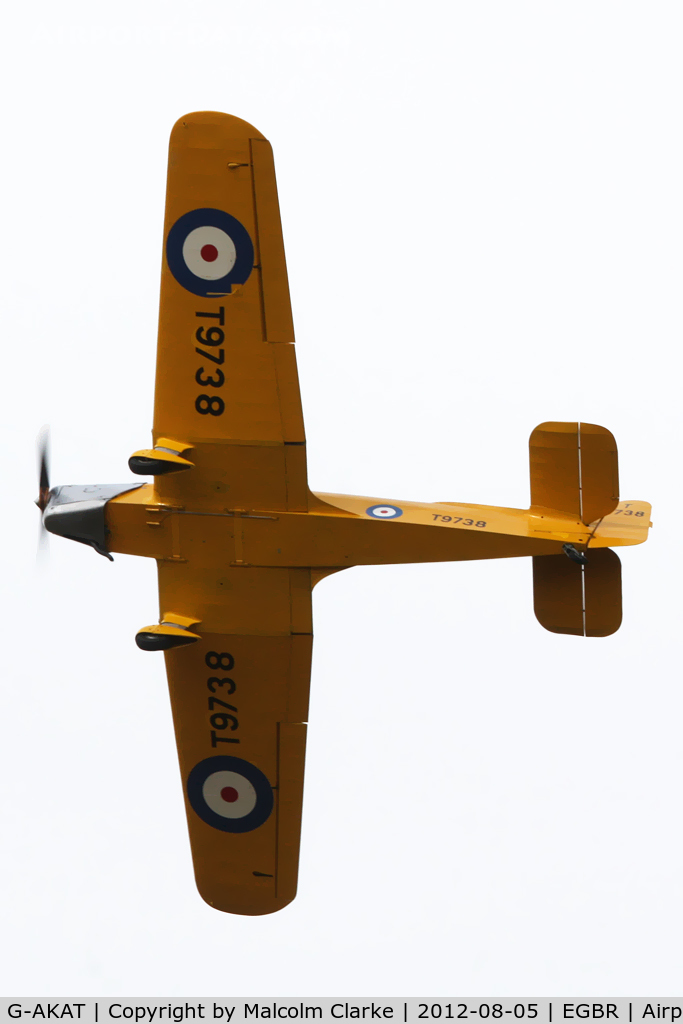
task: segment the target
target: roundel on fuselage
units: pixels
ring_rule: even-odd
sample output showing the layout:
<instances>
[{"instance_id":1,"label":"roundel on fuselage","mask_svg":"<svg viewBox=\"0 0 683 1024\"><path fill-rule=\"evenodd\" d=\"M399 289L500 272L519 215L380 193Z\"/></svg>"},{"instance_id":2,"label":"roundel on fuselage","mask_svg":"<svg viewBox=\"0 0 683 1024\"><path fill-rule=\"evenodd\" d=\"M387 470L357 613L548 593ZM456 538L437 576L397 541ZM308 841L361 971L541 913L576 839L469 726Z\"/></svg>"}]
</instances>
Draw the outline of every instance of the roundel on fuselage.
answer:
<instances>
[{"instance_id":1,"label":"roundel on fuselage","mask_svg":"<svg viewBox=\"0 0 683 1024\"><path fill-rule=\"evenodd\" d=\"M403 510L398 506L387 504L377 504L371 506L366 509L366 514L375 518L384 519L392 519L397 518L403 515Z\"/></svg>"}]
</instances>

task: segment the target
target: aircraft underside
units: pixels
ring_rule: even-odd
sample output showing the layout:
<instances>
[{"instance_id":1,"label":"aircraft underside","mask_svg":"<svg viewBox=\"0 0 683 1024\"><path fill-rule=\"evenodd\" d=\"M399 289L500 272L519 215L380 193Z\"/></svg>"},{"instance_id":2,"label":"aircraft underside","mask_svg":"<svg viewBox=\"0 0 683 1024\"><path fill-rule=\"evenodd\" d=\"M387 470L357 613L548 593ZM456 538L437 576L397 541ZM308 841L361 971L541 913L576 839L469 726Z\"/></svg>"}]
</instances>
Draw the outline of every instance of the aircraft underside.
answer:
<instances>
[{"instance_id":1,"label":"aircraft underside","mask_svg":"<svg viewBox=\"0 0 683 1024\"><path fill-rule=\"evenodd\" d=\"M43 454L38 502L47 531L89 545L106 558L117 552L154 558L158 565L160 620L137 631L136 642L143 651L164 651L197 886L209 905L226 912L256 915L281 910L296 894L312 641L312 589L321 578L353 565L532 557L534 613L549 631L581 637L609 636L621 624L621 567L613 548L643 543L651 523L647 502L619 500L616 442L609 431L595 424L548 422L536 428L529 439L531 506L524 510L451 502L428 503L312 492L308 486L304 429L294 347L294 336L272 154L269 143L252 125L225 114L201 111L182 118L173 129L170 146L152 446L132 454L128 468L154 482L51 488Z\"/></svg>"}]
</instances>

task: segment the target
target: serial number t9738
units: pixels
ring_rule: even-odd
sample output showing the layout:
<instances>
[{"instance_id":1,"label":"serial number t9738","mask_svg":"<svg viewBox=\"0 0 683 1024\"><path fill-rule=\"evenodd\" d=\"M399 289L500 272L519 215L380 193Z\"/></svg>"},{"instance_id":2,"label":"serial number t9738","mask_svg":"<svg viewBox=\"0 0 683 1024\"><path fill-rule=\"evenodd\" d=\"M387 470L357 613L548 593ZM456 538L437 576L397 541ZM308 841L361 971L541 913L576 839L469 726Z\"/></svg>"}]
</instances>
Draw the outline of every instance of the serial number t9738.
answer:
<instances>
[{"instance_id":1,"label":"serial number t9738","mask_svg":"<svg viewBox=\"0 0 683 1024\"><path fill-rule=\"evenodd\" d=\"M224 364L225 352L223 347L224 335L224 307L220 306L218 312L205 312L199 311L195 313L195 317L218 321L220 326L200 326L195 333L195 340L205 347L196 347L194 351L217 365L216 369L207 374L203 365L198 368L195 375L195 381L200 387L217 389L222 388L225 382L225 376L223 370L219 367ZM216 394L202 393L197 396L194 404L197 412L201 415L221 416L226 408L223 398ZM207 351L210 349L217 349L217 352Z\"/></svg>"},{"instance_id":2,"label":"serial number t9738","mask_svg":"<svg viewBox=\"0 0 683 1024\"><path fill-rule=\"evenodd\" d=\"M455 525L460 524L464 526L474 526L480 528L484 528L488 525L486 521L475 521L470 518L459 517L439 514L433 514L433 521Z\"/></svg>"}]
</instances>

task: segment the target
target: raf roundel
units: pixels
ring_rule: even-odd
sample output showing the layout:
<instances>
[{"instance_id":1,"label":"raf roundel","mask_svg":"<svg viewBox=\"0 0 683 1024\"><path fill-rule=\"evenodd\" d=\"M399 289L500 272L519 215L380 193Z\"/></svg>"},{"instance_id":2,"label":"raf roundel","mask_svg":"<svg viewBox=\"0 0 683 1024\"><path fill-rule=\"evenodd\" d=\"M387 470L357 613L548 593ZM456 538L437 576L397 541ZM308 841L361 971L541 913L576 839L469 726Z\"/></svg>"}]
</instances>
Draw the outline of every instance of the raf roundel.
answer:
<instances>
[{"instance_id":1,"label":"raf roundel","mask_svg":"<svg viewBox=\"0 0 683 1024\"><path fill-rule=\"evenodd\" d=\"M375 518L382 519L394 519L399 517L403 514L403 510L397 506L386 504L377 504L366 508L366 514Z\"/></svg>"},{"instance_id":2,"label":"raf roundel","mask_svg":"<svg viewBox=\"0 0 683 1024\"><path fill-rule=\"evenodd\" d=\"M187 791L190 804L199 817L210 826L225 832L241 833L255 830L267 820L273 809L273 790L265 775L251 763L239 758L228 756L214 756L201 761L191 770L187 782Z\"/></svg>"},{"instance_id":3,"label":"raf roundel","mask_svg":"<svg viewBox=\"0 0 683 1024\"><path fill-rule=\"evenodd\" d=\"M205 297L229 294L233 285L246 283L254 264L254 253L252 241L245 227L235 218L221 210L208 208L190 211L178 219L169 232L166 245L167 262L172 274L181 286L194 294Z\"/></svg>"}]
</instances>

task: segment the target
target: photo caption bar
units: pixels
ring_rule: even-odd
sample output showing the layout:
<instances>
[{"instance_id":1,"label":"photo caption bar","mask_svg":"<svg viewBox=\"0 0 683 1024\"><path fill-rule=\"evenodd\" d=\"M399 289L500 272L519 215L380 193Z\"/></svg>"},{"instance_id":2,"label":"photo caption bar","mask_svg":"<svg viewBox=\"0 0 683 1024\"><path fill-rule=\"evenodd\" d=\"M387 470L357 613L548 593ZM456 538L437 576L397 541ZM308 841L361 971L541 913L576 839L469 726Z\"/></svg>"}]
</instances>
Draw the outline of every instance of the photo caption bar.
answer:
<instances>
[{"instance_id":1,"label":"photo caption bar","mask_svg":"<svg viewBox=\"0 0 683 1024\"><path fill-rule=\"evenodd\" d=\"M560 1024L567 1021L634 1022L666 1022L672 1024L683 1017L683 997L622 998L578 997L379 997L210 997L155 997L30 997L0 998L1 1021L79 1021L83 1024L113 1024L118 1021L139 1024L179 1024L199 1020L224 1024L240 1024L262 1020L350 1021L395 1021L401 1024L417 1024L421 1021L532 1021L536 1024Z\"/></svg>"}]
</instances>

